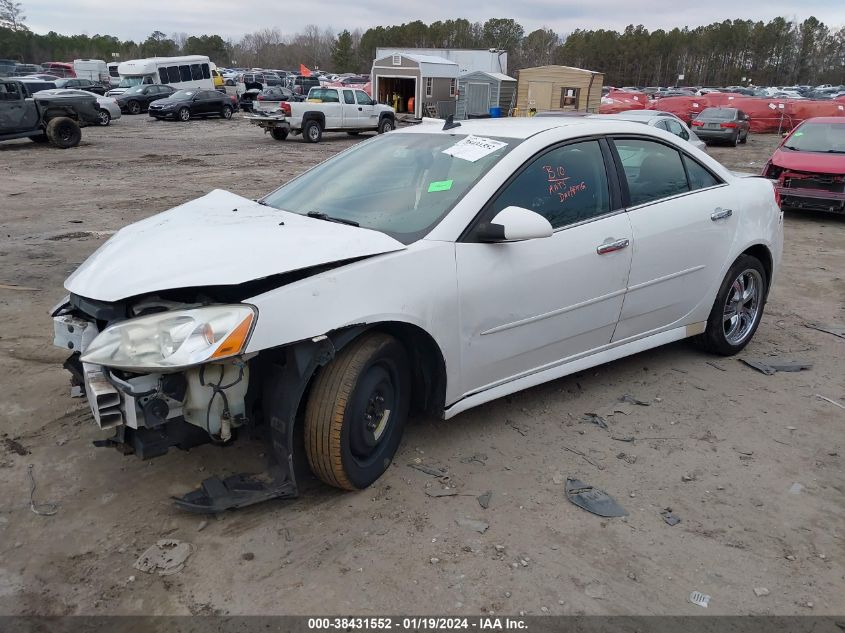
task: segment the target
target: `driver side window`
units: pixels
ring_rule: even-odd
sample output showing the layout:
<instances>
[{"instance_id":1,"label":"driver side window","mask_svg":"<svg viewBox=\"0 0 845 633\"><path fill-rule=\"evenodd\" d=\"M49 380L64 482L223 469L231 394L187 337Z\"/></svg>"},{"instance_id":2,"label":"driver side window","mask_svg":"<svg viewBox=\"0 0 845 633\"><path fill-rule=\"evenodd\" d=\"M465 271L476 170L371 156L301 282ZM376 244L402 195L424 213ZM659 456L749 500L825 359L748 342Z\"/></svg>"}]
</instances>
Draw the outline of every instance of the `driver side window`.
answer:
<instances>
[{"instance_id":1,"label":"driver side window","mask_svg":"<svg viewBox=\"0 0 845 633\"><path fill-rule=\"evenodd\" d=\"M530 162L496 199L491 206L491 217L508 206L518 206L537 212L548 220L555 229L594 218L610 212L611 208L607 174L599 141L585 141L558 147L546 152Z\"/></svg>"}]
</instances>

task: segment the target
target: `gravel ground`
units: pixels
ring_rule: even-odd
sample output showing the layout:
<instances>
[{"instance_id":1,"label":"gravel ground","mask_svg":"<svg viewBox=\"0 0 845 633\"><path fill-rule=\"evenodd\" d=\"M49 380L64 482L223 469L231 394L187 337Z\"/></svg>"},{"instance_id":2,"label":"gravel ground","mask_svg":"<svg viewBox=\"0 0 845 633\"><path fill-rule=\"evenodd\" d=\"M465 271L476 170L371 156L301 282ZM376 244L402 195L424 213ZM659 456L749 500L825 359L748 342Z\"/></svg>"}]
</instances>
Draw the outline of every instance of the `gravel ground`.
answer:
<instances>
[{"instance_id":1,"label":"gravel ground","mask_svg":"<svg viewBox=\"0 0 845 633\"><path fill-rule=\"evenodd\" d=\"M245 443L224 449L208 446L144 462L90 445L99 435L83 400L70 399L62 352L53 347L49 308L63 296L62 280L116 229L220 187L253 198L358 140L331 133L317 146L294 140L277 143L241 119L169 123L124 116L108 128L86 128L80 148L62 151L24 141L0 144L0 321L0 592L1 614L370 614L411 612L461 614L842 614L845 589L843 438L845 411L814 394L845 402L845 340L807 327L807 322L845 323L845 217L788 213L784 265L748 357L779 354L812 362L811 371L765 376L732 359L712 358L681 342L570 376L474 409L450 421L419 417L410 423L395 463L374 487L353 495L313 483L299 500L269 503L207 519L177 511L167 498L193 488L210 473L241 472L259 464L260 445ZM562 493L565 477L577 477L608 491L631 513L624 519L600 519L569 504ZM193 551L181 572L165 577L133 569L137 557L161 537L193 543ZM779 139L755 134L746 146L710 150L732 169L758 172ZM609 432L582 421L583 415L611 406L625 393L649 403L612 416ZM407 465L416 461L448 469L457 496L432 497L445 484ZM30 510L29 464L37 482L36 501L58 503L54 516L38 516ZM687 601L693 589L713 596L706 610ZM456 521L467 518L490 524L483 535ZM670 528L659 513L669 506L682 522ZM483 510L475 495L492 490L489 507Z\"/></svg>"}]
</instances>

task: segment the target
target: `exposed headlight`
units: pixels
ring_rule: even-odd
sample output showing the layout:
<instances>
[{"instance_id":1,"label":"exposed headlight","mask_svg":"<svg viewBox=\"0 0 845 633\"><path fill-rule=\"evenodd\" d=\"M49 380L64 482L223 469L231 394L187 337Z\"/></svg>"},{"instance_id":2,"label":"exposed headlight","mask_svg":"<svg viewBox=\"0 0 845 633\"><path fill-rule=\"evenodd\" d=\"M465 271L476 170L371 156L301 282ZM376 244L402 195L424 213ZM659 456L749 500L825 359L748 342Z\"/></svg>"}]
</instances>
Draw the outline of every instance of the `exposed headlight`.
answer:
<instances>
[{"instance_id":1,"label":"exposed headlight","mask_svg":"<svg viewBox=\"0 0 845 633\"><path fill-rule=\"evenodd\" d=\"M241 304L216 306L164 312L132 319L109 326L94 339L82 355L81 361L130 371L174 369L238 355L245 349L257 314L256 308Z\"/></svg>"}]
</instances>

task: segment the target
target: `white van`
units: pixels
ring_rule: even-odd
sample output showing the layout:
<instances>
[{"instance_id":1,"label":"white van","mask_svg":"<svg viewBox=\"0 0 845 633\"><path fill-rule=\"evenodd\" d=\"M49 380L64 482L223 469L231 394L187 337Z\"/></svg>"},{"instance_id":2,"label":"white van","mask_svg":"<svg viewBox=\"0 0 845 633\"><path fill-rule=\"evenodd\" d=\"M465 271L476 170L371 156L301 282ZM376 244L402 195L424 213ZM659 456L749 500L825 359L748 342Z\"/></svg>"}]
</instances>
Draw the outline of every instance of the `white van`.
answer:
<instances>
[{"instance_id":1,"label":"white van","mask_svg":"<svg viewBox=\"0 0 845 633\"><path fill-rule=\"evenodd\" d=\"M77 78L81 78L88 79L94 82L99 83L105 86L109 86L109 72L105 61L96 59L77 59L73 61L73 67Z\"/></svg>"},{"instance_id":2,"label":"white van","mask_svg":"<svg viewBox=\"0 0 845 633\"><path fill-rule=\"evenodd\" d=\"M120 79L118 87L109 91L106 96L115 96L121 94L130 88L142 84L164 84L169 85L176 89L185 89L189 88L215 90L210 68L210 61L207 56L191 55L189 56L149 58L122 62L117 66Z\"/></svg>"},{"instance_id":3,"label":"white van","mask_svg":"<svg viewBox=\"0 0 845 633\"><path fill-rule=\"evenodd\" d=\"M107 64L109 79L109 85L111 88L115 88L119 85L120 81L120 76L118 70L119 62L111 62Z\"/></svg>"}]
</instances>

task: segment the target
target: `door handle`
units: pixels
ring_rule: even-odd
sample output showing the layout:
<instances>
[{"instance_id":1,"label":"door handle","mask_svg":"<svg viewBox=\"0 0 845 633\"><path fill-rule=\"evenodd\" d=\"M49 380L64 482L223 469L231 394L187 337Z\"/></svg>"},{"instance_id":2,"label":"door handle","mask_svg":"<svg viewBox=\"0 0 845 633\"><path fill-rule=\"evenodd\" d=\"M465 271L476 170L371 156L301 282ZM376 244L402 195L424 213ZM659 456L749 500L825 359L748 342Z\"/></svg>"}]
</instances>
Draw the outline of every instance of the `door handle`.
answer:
<instances>
[{"instance_id":1,"label":"door handle","mask_svg":"<svg viewBox=\"0 0 845 633\"><path fill-rule=\"evenodd\" d=\"M716 221L727 218L732 216L732 209L724 209L718 206L711 215L711 220Z\"/></svg>"},{"instance_id":2,"label":"door handle","mask_svg":"<svg viewBox=\"0 0 845 633\"><path fill-rule=\"evenodd\" d=\"M598 254L602 255L621 250L629 246L630 242L627 238L617 240L607 241L598 246L596 250Z\"/></svg>"},{"instance_id":3,"label":"door handle","mask_svg":"<svg viewBox=\"0 0 845 633\"><path fill-rule=\"evenodd\" d=\"M363 111L363 108L362 107L358 107L359 112L360 111Z\"/></svg>"}]
</instances>

